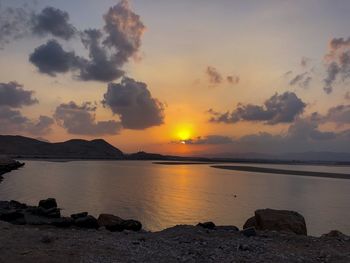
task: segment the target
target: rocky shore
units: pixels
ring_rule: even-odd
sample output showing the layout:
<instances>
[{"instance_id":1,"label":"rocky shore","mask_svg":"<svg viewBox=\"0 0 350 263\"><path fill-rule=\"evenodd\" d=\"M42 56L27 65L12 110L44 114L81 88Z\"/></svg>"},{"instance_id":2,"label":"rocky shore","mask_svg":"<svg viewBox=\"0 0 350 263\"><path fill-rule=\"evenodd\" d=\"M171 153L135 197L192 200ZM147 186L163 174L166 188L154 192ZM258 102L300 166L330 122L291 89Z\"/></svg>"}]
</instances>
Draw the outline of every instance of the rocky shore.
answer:
<instances>
[{"instance_id":1,"label":"rocky shore","mask_svg":"<svg viewBox=\"0 0 350 263\"><path fill-rule=\"evenodd\" d=\"M24 164L24 163L19 162L11 159L5 158L0 158L0 184L3 179L2 175L9 172L13 170L15 170L25 165Z\"/></svg>"},{"instance_id":2,"label":"rocky shore","mask_svg":"<svg viewBox=\"0 0 350 263\"><path fill-rule=\"evenodd\" d=\"M257 210L253 217L249 218L241 230L235 226L217 226L212 222L202 222L195 226L183 225L173 227L157 232L148 232L142 229L142 225L139 221L130 219L126 220L112 214L101 214L97 219L86 212L75 213L68 217L62 217L55 199L50 198L40 201L36 207L14 201L0 201L0 263L6 262L350 262L350 237L343 234L338 231L333 231L320 237L307 236L306 224L303 216L296 212L283 210L263 209Z\"/></svg>"}]
</instances>

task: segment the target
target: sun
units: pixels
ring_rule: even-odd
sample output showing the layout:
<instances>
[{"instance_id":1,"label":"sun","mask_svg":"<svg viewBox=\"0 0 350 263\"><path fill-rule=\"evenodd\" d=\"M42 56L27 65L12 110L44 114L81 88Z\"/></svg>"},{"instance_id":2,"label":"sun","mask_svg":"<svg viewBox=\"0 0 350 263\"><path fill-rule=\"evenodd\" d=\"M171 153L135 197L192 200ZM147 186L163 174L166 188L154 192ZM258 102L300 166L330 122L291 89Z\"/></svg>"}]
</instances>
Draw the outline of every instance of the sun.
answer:
<instances>
[{"instance_id":1,"label":"sun","mask_svg":"<svg viewBox=\"0 0 350 263\"><path fill-rule=\"evenodd\" d=\"M175 129L174 136L177 139L175 140L179 140L182 144L186 144L186 141L192 138L193 134L193 128L191 124L187 124L187 123L185 124L178 124Z\"/></svg>"}]
</instances>

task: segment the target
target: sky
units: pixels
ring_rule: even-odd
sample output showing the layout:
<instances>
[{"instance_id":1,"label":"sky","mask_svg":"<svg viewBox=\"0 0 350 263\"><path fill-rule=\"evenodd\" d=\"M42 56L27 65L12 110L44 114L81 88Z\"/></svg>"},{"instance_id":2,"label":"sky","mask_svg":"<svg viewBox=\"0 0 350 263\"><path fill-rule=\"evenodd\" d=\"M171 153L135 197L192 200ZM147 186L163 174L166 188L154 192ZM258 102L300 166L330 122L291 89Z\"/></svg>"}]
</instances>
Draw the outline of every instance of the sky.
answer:
<instances>
[{"instance_id":1,"label":"sky","mask_svg":"<svg viewBox=\"0 0 350 263\"><path fill-rule=\"evenodd\" d=\"M78 138L90 140L101 137L124 152L143 151L185 155L257 152L262 153L275 153L317 151L350 152L350 39L349 22L350 2L345 0L320 0L300 1L284 0L218 1L196 0L176 1L164 0L96 1L0 0L0 134L22 135L55 142Z\"/></svg>"}]
</instances>

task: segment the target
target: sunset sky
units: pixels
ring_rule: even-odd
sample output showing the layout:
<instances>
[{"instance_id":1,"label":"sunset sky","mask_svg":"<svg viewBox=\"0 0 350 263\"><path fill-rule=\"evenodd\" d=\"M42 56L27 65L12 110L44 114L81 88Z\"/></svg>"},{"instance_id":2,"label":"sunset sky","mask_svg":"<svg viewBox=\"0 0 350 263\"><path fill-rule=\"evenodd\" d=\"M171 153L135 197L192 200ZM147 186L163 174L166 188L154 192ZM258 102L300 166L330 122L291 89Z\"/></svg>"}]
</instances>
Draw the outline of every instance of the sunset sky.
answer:
<instances>
[{"instance_id":1,"label":"sunset sky","mask_svg":"<svg viewBox=\"0 0 350 263\"><path fill-rule=\"evenodd\" d=\"M0 0L0 134L17 134L56 142L76 138L88 139L103 138L124 152L145 151L172 154L195 155L214 153L258 152L271 153L321 151L350 152L350 0L312 0L308 1L266 0L221 0L217 1L199 0L174 1L170 0L90 1L85 0L37 1Z\"/></svg>"}]
</instances>

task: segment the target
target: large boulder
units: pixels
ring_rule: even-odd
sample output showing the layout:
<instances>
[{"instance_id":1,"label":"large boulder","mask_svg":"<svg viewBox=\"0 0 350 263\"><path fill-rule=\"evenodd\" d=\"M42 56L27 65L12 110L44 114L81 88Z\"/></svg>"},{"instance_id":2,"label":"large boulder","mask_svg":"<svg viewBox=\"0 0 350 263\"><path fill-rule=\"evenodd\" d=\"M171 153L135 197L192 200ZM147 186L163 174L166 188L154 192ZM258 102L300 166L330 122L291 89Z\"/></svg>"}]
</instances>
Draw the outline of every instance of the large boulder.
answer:
<instances>
[{"instance_id":1,"label":"large boulder","mask_svg":"<svg viewBox=\"0 0 350 263\"><path fill-rule=\"evenodd\" d=\"M265 209L255 210L255 226L259 230L270 230L291 232L300 235L307 235L307 230L305 221L304 217L300 214L294 211L283 210ZM245 225L251 227L254 222L254 220L249 218Z\"/></svg>"},{"instance_id":2,"label":"large boulder","mask_svg":"<svg viewBox=\"0 0 350 263\"><path fill-rule=\"evenodd\" d=\"M90 228L97 229L99 227L98 222L96 218L90 215L89 215L85 217L80 217L74 220L74 224L78 227L85 228Z\"/></svg>"},{"instance_id":3,"label":"large boulder","mask_svg":"<svg viewBox=\"0 0 350 263\"><path fill-rule=\"evenodd\" d=\"M257 227L256 222L255 216L254 216L250 218L245 222L244 226L243 224L243 229L249 228L251 227L255 227L255 228Z\"/></svg>"},{"instance_id":4,"label":"large boulder","mask_svg":"<svg viewBox=\"0 0 350 263\"><path fill-rule=\"evenodd\" d=\"M100 214L98 218L98 222L99 226L103 226L107 229L113 232L118 231L123 231L124 229L123 224L124 220L121 218L111 214Z\"/></svg>"},{"instance_id":5,"label":"large boulder","mask_svg":"<svg viewBox=\"0 0 350 263\"><path fill-rule=\"evenodd\" d=\"M47 198L49 199L41 200L39 202L39 207L41 207L45 209L57 208L57 203L55 199L53 198Z\"/></svg>"},{"instance_id":6,"label":"large boulder","mask_svg":"<svg viewBox=\"0 0 350 263\"><path fill-rule=\"evenodd\" d=\"M197 224L197 226L208 229L213 229L217 226L212 222L207 222L201 223L201 222Z\"/></svg>"},{"instance_id":7,"label":"large boulder","mask_svg":"<svg viewBox=\"0 0 350 263\"><path fill-rule=\"evenodd\" d=\"M138 231L140 231L142 229L142 225L141 222L137 221L138 220L129 219L128 220L124 220L122 224L123 228L127 230Z\"/></svg>"}]
</instances>

